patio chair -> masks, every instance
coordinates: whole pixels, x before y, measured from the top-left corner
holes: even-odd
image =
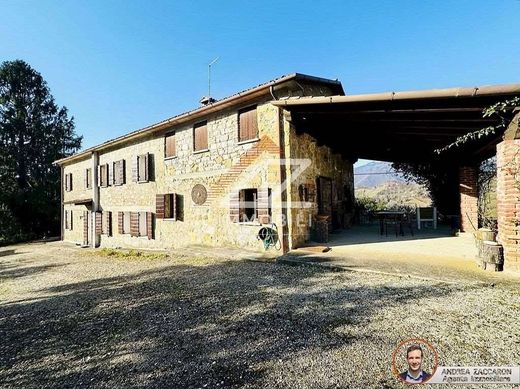
[[[436,207],[417,207],[416,209],[417,229],[420,230],[425,223],[429,223],[432,222],[433,228],[437,230],[437,212]]]

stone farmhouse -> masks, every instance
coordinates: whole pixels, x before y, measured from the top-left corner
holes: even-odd
[[[317,230],[350,227],[353,216],[353,163],[359,158],[396,162],[424,163],[444,167],[449,174],[445,190],[454,205],[443,214],[458,215],[462,231],[471,231],[479,227],[478,206],[478,164],[495,155],[497,159],[497,199],[498,241],[503,248],[506,267],[520,269],[520,114],[517,108],[502,112],[501,117],[482,115],[484,108],[520,96],[520,84],[351,95],[345,95],[341,82],[300,74],[290,74],[218,101],[206,99],[201,107],[109,141],[58,161],[62,176],[62,240],[93,247],[176,248],[194,244],[241,247],[263,251],[265,242],[258,241],[260,231],[275,231],[278,239],[272,242],[275,249],[286,252],[307,242]],[[496,130],[439,154],[435,151],[475,131],[490,127]]]
[[[277,231],[276,249],[284,251],[308,241],[313,217],[319,213],[330,215],[330,223],[338,227],[349,226],[352,214],[353,184],[353,163],[307,135],[297,135],[280,108],[271,104],[272,100],[310,96],[344,95],[341,82],[298,74],[291,74],[218,101],[207,101],[206,105],[104,143],[58,161],[62,174],[62,240],[93,247],[175,248],[193,244],[221,246],[229,245],[252,249],[264,250],[263,242],[256,238],[262,225]],[[293,161],[292,165],[286,164],[287,159]]]

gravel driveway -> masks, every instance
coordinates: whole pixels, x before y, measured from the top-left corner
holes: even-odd
[[[440,366],[520,365],[520,289],[451,284],[367,273],[336,272],[315,267],[297,267],[273,263],[193,257],[170,257],[166,259],[129,259],[98,256],[89,251],[54,242],[29,244],[0,248],[0,386],[13,388],[44,387],[146,387],[345,388],[404,388],[391,372],[392,353],[401,340],[414,337],[427,339],[437,349]]]

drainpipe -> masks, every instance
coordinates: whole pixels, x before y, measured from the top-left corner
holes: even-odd
[[[288,192],[290,189],[288,184],[285,190],[281,190],[280,194],[282,221],[281,225],[282,229],[281,239],[282,253],[285,254],[290,250],[289,235],[289,213],[287,208],[288,206]],[[285,164],[280,164],[280,188],[287,179],[286,171],[287,167],[287,161],[285,153],[285,139],[283,115],[282,109],[278,108],[277,111],[277,116],[276,124],[279,137],[279,156],[280,160],[284,160]]]
[[[97,248],[96,223],[96,212],[99,211],[99,205],[100,189],[98,185],[98,171],[99,157],[97,151],[93,151],[91,161],[92,159],[92,188],[93,192],[92,203],[91,222],[90,224],[91,248]]]

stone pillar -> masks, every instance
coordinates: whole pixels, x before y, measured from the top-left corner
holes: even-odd
[[[497,145],[497,205],[498,227],[498,240],[504,249],[504,268],[509,269],[520,270],[520,161],[520,139],[506,139]]]
[[[478,184],[477,186],[478,171],[476,167],[464,166],[459,167],[459,182],[460,204],[460,212],[461,230],[464,232],[471,232],[478,228]]]

